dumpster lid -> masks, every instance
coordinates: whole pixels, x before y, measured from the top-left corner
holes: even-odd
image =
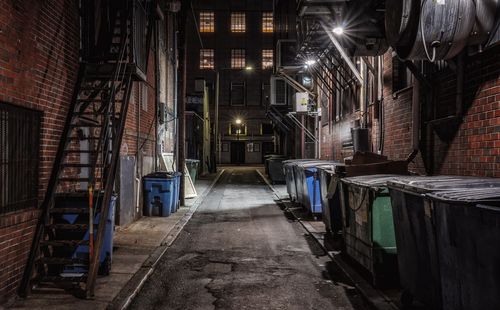
[[[194,159],[187,159],[184,161],[188,162],[197,163],[198,162],[199,164],[200,160]]]
[[[439,191],[427,195],[432,199],[448,202],[457,202],[469,204],[482,203],[489,202],[496,203],[500,203],[500,185],[496,185],[498,186],[483,188],[463,188],[444,191]]]
[[[364,187],[368,187],[377,189],[383,187],[387,187],[387,182],[404,176],[400,175],[394,175],[386,174],[382,175],[370,175],[351,177],[343,178],[342,181],[347,184],[351,184],[360,186]]]
[[[486,188],[500,186],[500,179],[490,178],[484,178],[465,176],[448,176],[405,176],[388,182],[388,186],[395,189],[417,193],[426,193],[435,191],[450,190],[458,188]]]

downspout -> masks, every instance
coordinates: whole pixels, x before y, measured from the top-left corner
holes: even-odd
[[[414,78],[413,86],[412,101],[412,152],[408,156],[406,160],[409,163],[413,161],[419,152],[420,146],[420,83],[418,79]]]
[[[384,114],[383,107],[384,103],[383,84],[383,56],[379,56],[377,59],[377,70],[376,74],[377,84],[377,100],[379,107],[378,111],[379,113],[379,125],[378,127],[379,131],[378,138],[379,136],[378,154],[382,155],[384,147]]]
[[[158,128],[160,126],[159,121],[159,116],[162,111],[160,111],[160,58],[159,35],[159,22],[155,20],[155,26],[154,30],[155,40],[155,113],[155,142],[154,159],[155,171],[158,171],[158,164],[159,144],[160,140],[158,134],[159,131]]]

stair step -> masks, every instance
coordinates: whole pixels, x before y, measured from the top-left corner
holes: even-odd
[[[48,211],[52,214],[88,214],[89,212],[90,211],[86,208],[53,208]]]
[[[87,230],[89,225],[87,224],[51,224],[45,226],[49,229],[69,230],[79,230],[79,231],[83,230]]]
[[[89,241],[87,240],[45,240],[40,242],[40,245],[45,246],[69,246],[74,247],[82,245],[89,245]]]
[[[86,274],[81,276],[45,276],[37,279],[37,282],[44,283],[42,282],[61,283],[77,283],[86,282],[87,278]]]
[[[71,258],[51,257],[41,257],[39,260],[41,263],[51,265],[68,265],[79,264],[84,265],[88,264],[88,259],[76,258]]]
[[[72,177],[61,177],[57,180],[64,182],[88,182],[92,180],[90,178]],[[102,178],[98,177],[95,177],[94,180],[99,180]]]
[[[86,127],[96,128],[100,128],[103,126],[100,124],[71,124],[72,129],[73,128]]]
[[[101,151],[93,150],[66,150],[63,152],[70,154],[68,153],[76,154],[80,153],[85,154],[92,154],[101,153]],[[112,153],[111,149],[108,153]]]
[[[68,137],[68,140],[75,141],[94,140],[98,140],[101,138],[99,137]]]
[[[59,192],[54,194],[55,197],[57,198],[61,198],[88,197],[88,190],[76,190],[78,191],[63,192]],[[101,196],[103,195],[103,192],[100,190],[94,190],[94,197]],[[52,210],[61,209],[63,208],[53,208],[55,209],[50,209]]]

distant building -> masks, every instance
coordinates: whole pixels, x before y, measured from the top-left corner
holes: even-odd
[[[275,152],[274,131],[270,121],[265,117],[269,98],[270,81],[273,65],[273,22],[272,1],[229,1],[225,0],[207,1],[193,0],[194,14],[190,14],[187,31],[188,49],[187,54],[187,96],[194,96],[202,90],[194,84],[196,80],[204,79],[208,90],[212,128],[212,155],[219,163],[245,164],[262,163],[264,155]],[[219,75],[219,124],[218,128],[219,150],[215,147],[217,71]],[[187,141],[187,153],[191,155],[200,154],[200,150],[193,150],[197,145],[191,141]],[[202,106],[188,105],[188,109],[202,115]],[[187,133],[196,131],[196,127],[187,123]]]

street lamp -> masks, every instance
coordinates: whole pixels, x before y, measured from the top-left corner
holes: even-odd
[[[215,124],[214,128],[215,144],[215,148],[218,153],[218,158],[215,163],[215,168],[217,161],[221,163],[221,136],[219,133],[219,109],[220,101],[219,103],[220,85],[220,71],[231,70],[239,71],[243,70],[248,72],[253,71],[254,68],[251,66],[246,66],[243,68],[223,68],[215,70],[216,76],[216,90],[215,99],[216,103],[215,108]],[[241,119],[240,122],[241,124]]]
[[[333,33],[337,35],[342,35],[344,32],[344,28],[340,26],[336,26],[338,27],[333,28]]]

